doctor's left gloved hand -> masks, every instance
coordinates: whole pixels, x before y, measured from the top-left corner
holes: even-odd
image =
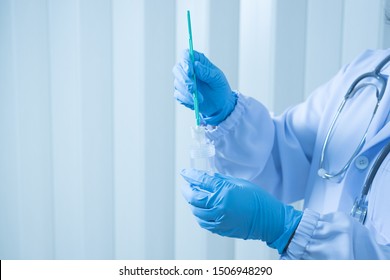
[[[236,238],[261,240],[267,242],[267,245],[278,250],[279,254],[283,252],[288,244],[291,237],[294,233],[302,217],[302,212],[295,210],[292,206],[286,205],[280,202],[260,187],[246,180],[225,176],[218,174],[211,176],[206,173],[193,169],[185,169],[180,173],[188,183],[182,188],[182,192],[199,224],[203,228],[220,235]]]

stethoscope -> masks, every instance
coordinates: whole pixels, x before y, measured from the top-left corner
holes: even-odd
[[[372,71],[361,75],[352,83],[344,97],[335,115],[332,120],[324,141],[321,152],[318,173],[319,176],[325,179],[341,179],[353,161],[362,149],[366,141],[367,134],[370,126],[374,118],[385,91],[387,81],[387,77],[380,73],[381,71],[386,64],[390,61],[390,54]],[[375,107],[370,120],[362,138],[353,154],[347,162],[339,171],[331,172],[325,169],[324,165],[325,159],[325,155],[334,131],[335,125],[347,101],[354,97],[355,94],[360,90],[368,87],[372,87],[374,88],[377,100]],[[356,199],[350,214],[360,222],[364,224],[367,213],[367,202],[366,198],[372,184],[372,182],[380,166],[389,152],[390,148],[390,143],[383,148],[372,167],[365,182],[360,196]],[[372,82],[373,78],[376,83]]]

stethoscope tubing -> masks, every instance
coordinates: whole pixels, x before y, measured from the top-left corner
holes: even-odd
[[[385,91],[387,82],[385,76],[380,73],[382,69],[390,60],[390,55],[389,55],[379,63],[375,69],[371,72],[365,73],[356,78],[349,88],[343,99],[343,100],[338,108],[336,113],[331,122],[330,127],[325,137],[324,143],[321,150],[319,168],[318,173],[322,178],[327,179],[338,177],[343,175],[349,167],[353,160],[359,153],[363,147],[366,141],[366,137],[370,126],[373,120]],[[366,86],[374,86],[376,89],[376,94],[377,102],[367,128],[364,135],[355,151],[351,157],[341,170],[335,173],[331,173],[324,168],[325,154],[336,123],[348,99],[352,98],[357,91]],[[371,83],[366,83],[362,85],[357,87],[360,82],[367,78],[374,78],[382,85],[380,91],[375,84]]]
[[[389,153],[390,151],[390,140],[383,149],[382,147],[382,149],[380,153],[377,157],[371,169],[370,170],[366,180],[365,181],[361,194],[362,197],[367,196],[372,184],[375,177],[380,167]]]

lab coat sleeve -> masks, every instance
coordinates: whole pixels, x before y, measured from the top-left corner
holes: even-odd
[[[240,94],[235,109],[229,117],[215,129],[208,132],[208,137],[214,141],[216,149],[216,166],[218,171],[224,174],[245,179],[263,187],[282,201],[288,203],[296,201],[303,198],[310,167],[311,158],[319,121],[323,108],[318,104],[323,104],[319,97],[321,93],[311,97],[305,102],[289,109],[279,117],[273,118],[265,107],[259,102],[252,98]]]
[[[251,180],[264,168],[271,154],[275,137],[275,130],[273,122],[266,108],[260,103],[253,98],[238,94],[237,103],[233,112],[226,120],[213,130],[207,133],[208,137],[213,140],[216,148],[216,166],[218,171],[224,174]]]
[[[218,171],[227,175],[248,180],[264,188],[280,200],[286,203],[291,203],[304,198],[305,190],[309,176],[311,164],[317,133],[324,111],[331,102],[330,92],[340,92],[340,84],[346,83],[344,74],[349,65],[346,65],[327,83],[318,88],[308,97],[306,101],[287,109],[284,113],[277,117],[272,117],[268,110],[258,101],[239,93],[237,103],[231,115],[216,128],[207,132],[208,137],[214,141],[216,149],[216,167]]]
[[[281,255],[281,259],[390,259],[390,249],[389,245],[383,244],[379,244],[367,228],[345,213],[338,212],[322,215],[307,208],[304,213],[301,221],[290,243],[285,252]]]

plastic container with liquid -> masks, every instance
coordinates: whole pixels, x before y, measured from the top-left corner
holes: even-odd
[[[205,132],[205,126],[197,126],[192,128],[192,142],[190,150],[190,160],[191,168],[198,169],[198,170],[206,172],[210,174],[214,174],[215,170],[214,160],[215,154],[215,147],[213,143],[206,137]]]

